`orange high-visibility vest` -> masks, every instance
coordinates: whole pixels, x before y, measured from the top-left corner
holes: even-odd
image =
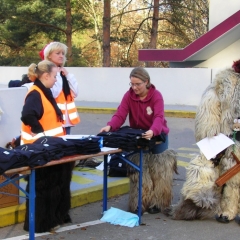
[[[80,118],[78,113],[77,110],[73,97],[69,95],[66,101],[63,91],[61,91],[59,95],[55,100],[56,100],[58,106],[62,112],[63,114],[63,124],[66,124],[66,113],[68,114],[69,118],[71,124],[74,125],[80,122]]]
[[[31,91],[35,90],[39,92],[40,93],[43,107],[43,115],[42,117],[39,121],[42,126],[44,130],[45,131],[34,136],[31,135],[31,127],[22,123],[21,132],[21,145],[24,144],[32,143],[37,139],[43,136],[56,136],[54,137],[66,135],[64,133],[64,131],[62,126],[62,122],[59,122],[54,108],[47,98],[45,96],[41,89],[39,88],[35,85],[33,85],[30,89],[28,93],[28,95]]]

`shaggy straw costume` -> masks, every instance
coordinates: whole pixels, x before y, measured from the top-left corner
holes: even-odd
[[[143,154],[143,163],[142,186],[142,213],[146,211],[150,208],[154,206],[162,210],[166,208],[171,204],[172,196],[172,187],[174,171],[177,175],[177,161],[176,152],[172,150],[166,150],[162,153],[158,154],[153,154],[149,153]],[[138,203],[139,173],[131,167],[129,166],[128,172],[129,172],[130,183],[129,206],[129,211],[136,212],[138,207]],[[137,165],[139,165],[139,156],[140,155],[136,154],[130,157],[131,161]]]
[[[207,218],[213,216],[219,205],[220,197],[220,193],[221,189],[216,186],[215,181],[219,175],[219,171],[218,167],[214,167],[213,161],[208,161],[202,154],[191,161],[187,171],[186,181],[181,191],[182,195],[180,202],[173,209],[172,217],[177,220],[182,219],[187,220],[202,219]]]
[[[240,143],[234,139],[235,145],[227,148],[225,154],[218,159],[218,165],[213,161],[209,161],[201,154],[192,160],[187,170],[186,181],[181,191],[182,195],[180,202],[174,207],[171,212],[173,219],[184,219],[186,220],[201,219],[212,217],[217,213],[216,220],[226,223],[235,218],[236,215],[240,213],[240,193],[239,189],[240,185],[240,173],[229,179],[223,187],[218,187],[215,183],[216,179],[226,171],[236,164],[231,154],[232,150],[239,159],[240,157]],[[226,69],[217,74],[212,84],[206,90],[203,94],[200,104],[197,111],[195,122],[195,133],[196,141],[222,133],[228,136],[233,134],[233,127],[234,119],[240,118],[240,89],[239,60],[233,64],[233,69]]]

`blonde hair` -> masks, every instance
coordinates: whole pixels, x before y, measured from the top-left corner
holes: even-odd
[[[140,67],[135,67],[137,68],[134,68],[131,72],[129,77],[132,78],[130,77],[135,77],[140,79],[144,82],[148,81],[148,84],[145,86],[149,89],[151,85],[150,79],[150,75],[148,73],[144,68]]]
[[[28,76],[32,81],[36,81],[34,80],[41,78],[41,76],[45,73],[51,73],[53,68],[56,67],[58,67],[52,62],[47,60],[43,60],[37,64],[33,63],[29,66],[28,71]]]
[[[63,51],[64,55],[63,65],[61,66],[64,66],[66,61],[67,47],[66,45],[60,42],[52,42],[48,44],[44,50],[44,59],[49,60],[50,62],[49,56],[52,52],[58,50]]]

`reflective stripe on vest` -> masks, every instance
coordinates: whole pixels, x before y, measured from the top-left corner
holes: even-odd
[[[69,120],[72,125],[76,124],[80,122],[80,118],[78,113],[77,110],[75,103],[72,97],[70,96],[67,97],[67,101],[65,98],[63,91],[61,91],[61,92],[57,98],[56,99],[57,104],[60,110],[62,111],[63,115],[63,124],[66,124],[66,119],[65,114],[67,113],[69,116]]]
[[[22,123],[21,138],[21,144],[33,143],[36,139],[45,135],[46,136],[62,136],[64,135],[64,131],[62,127],[62,123],[58,121],[56,113],[54,108],[47,98],[45,96],[43,92],[35,85],[33,85],[30,89],[28,93],[28,95],[31,91],[35,90],[38,91],[41,96],[42,103],[43,107],[43,115],[39,122],[43,128],[44,132],[38,134],[34,136],[32,136],[31,127]]]
[[[75,112],[69,114],[69,119],[72,121],[79,116],[76,115],[79,115]]]
[[[33,136],[30,134],[26,132],[22,131],[21,134],[21,135],[24,140],[24,144],[28,143],[32,143],[33,142],[39,138],[45,136],[62,136],[63,134],[62,135],[63,131],[63,128],[61,127],[57,127],[57,128],[49,130],[47,130],[41,133],[36,134],[38,135]]]
[[[21,134],[21,140],[20,145],[32,143],[39,138],[43,136],[45,135],[42,133],[37,134],[34,136],[33,136],[26,132],[22,131]]]
[[[66,103],[66,106],[65,104],[57,103],[58,107],[63,111],[67,110],[65,109],[70,110],[77,108],[76,107],[74,102],[69,102],[71,103]]]
[[[65,104],[63,104],[57,103],[58,106],[60,110],[65,111]]]

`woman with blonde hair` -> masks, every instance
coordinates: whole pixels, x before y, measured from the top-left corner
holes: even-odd
[[[63,119],[61,110],[59,108],[53,96],[51,89],[57,80],[58,67],[52,62],[47,60],[43,60],[37,64],[33,63],[29,66],[28,75],[34,83],[30,88],[25,99],[25,103],[23,107],[22,114],[21,145],[33,144],[37,139],[44,136],[57,137],[65,134],[62,124]],[[72,222],[69,213],[71,205],[71,195],[70,186],[72,174],[72,170],[74,166],[74,162],[69,162],[67,163],[41,168],[35,170],[36,176],[35,187],[36,191],[35,206],[35,232],[41,233],[39,232],[53,231],[60,227],[61,224]],[[26,212],[24,226],[24,230],[29,231],[29,201],[27,198],[26,205]],[[27,181],[26,191],[29,192],[29,187],[28,178]]]
[[[76,108],[74,100],[78,95],[78,83],[74,75],[68,72],[64,66],[66,61],[67,47],[65,44],[58,42],[51,42],[44,47],[39,53],[42,60],[48,60],[54,63],[58,68],[58,70],[56,78],[57,80],[51,89],[53,96],[56,100],[57,103],[63,114],[63,126],[66,132],[66,134],[70,134],[70,128],[80,122],[80,118]]]
[[[21,133],[21,144],[32,143],[40,137],[45,136],[60,136],[64,135],[64,131],[62,127],[62,113],[58,107],[50,89],[56,81],[57,70],[57,66],[53,63],[49,61],[44,60],[37,64],[33,63],[29,66],[28,73],[29,77],[34,80],[34,83],[29,90],[25,99],[25,102],[22,110],[22,114],[21,118],[22,122]]]

